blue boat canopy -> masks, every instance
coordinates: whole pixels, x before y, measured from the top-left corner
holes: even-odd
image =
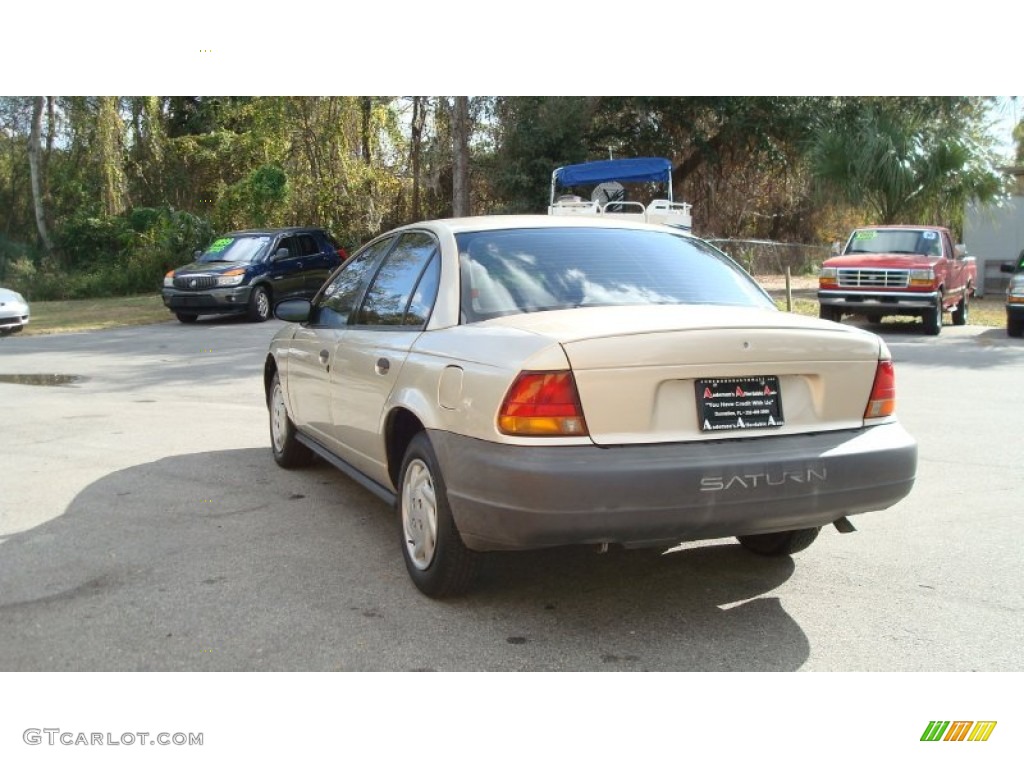
[[[591,162],[561,167],[555,171],[555,183],[567,187],[611,181],[630,182],[666,182],[670,177],[672,165],[668,159],[655,157],[641,157]]]

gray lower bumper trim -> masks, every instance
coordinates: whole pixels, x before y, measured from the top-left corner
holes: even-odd
[[[888,508],[909,494],[916,476],[917,444],[897,422],[850,431],[696,443],[610,447],[584,446],[527,447],[497,444],[437,431],[429,432],[445,477],[451,509],[466,545],[477,550],[528,549],[571,544],[614,543],[632,546],[669,545],[683,541],[823,526],[843,516]]]

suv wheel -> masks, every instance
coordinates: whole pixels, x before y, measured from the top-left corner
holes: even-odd
[[[1007,335],[1016,338],[1020,338],[1024,333],[1024,317],[1019,314],[1007,314]]]
[[[481,556],[465,546],[457,529],[448,504],[445,485],[427,434],[420,432],[412,440],[407,448],[401,469],[397,505],[399,510],[403,557],[410,577],[418,589],[427,596],[437,598],[463,594],[469,590],[476,578]]]
[[[817,538],[820,528],[814,528],[766,534],[747,535],[737,537],[741,545],[748,550],[757,554],[767,556],[779,556],[790,555],[802,551],[811,545]]]
[[[257,286],[252,289],[247,310],[248,319],[254,322],[263,322],[269,319],[271,315],[270,295],[264,286]]]
[[[198,315],[192,314],[177,312],[179,313],[175,313],[178,320],[183,323],[188,324],[194,323],[197,321]]]

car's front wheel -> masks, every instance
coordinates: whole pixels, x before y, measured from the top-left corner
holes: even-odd
[[[261,286],[255,286],[252,290],[247,309],[247,315],[249,320],[255,322],[263,322],[269,319],[271,315],[271,305],[269,293],[265,287]]]
[[[1024,316],[1017,314],[1008,314],[1007,319],[1007,335],[1016,338],[1020,338],[1024,333]]]
[[[819,315],[820,319],[836,322],[840,322],[842,318],[842,311],[831,306],[821,305],[819,309]]]
[[[268,401],[271,445],[275,461],[280,467],[293,468],[310,464],[314,458],[314,454],[308,447],[297,441],[295,427],[287,412],[284,394],[278,373],[275,373],[271,385]]]
[[[921,315],[924,327],[925,334],[930,335],[939,335],[941,331],[943,322],[943,297],[941,293],[937,297],[935,306],[924,311]]]
[[[813,528],[765,534],[746,535],[737,537],[741,545],[750,551],[760,555],[769,556],[782,556],[794,554],[807,548],[814,542],[821,528]]]
[[[954,326],[963,326],[967,324],[969,320],[970,285],[968,285],[965,289],[959,304],[955,307],[951,314]]]
[[[197,322],[198,316],[194,314],[178,312],[175,313],[178,320],[182,323],[189,324]]]
[[[411,441],[406,451],[401,470],[397,504],[399,510],[403,557],[409,574],[416,587],[427,596],[438,598],[463,594],[470,589],[477,576],[481,555],[465,546],[457,529],[448,503],[446,487],[427,434],[420,432]]]

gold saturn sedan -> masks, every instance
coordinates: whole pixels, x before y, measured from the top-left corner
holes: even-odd
[[[311,301],[296,298],[276,305],[276,317],[289,322],[271,341],[264,377],[274,459],[288,469],[325,459],[397,509],[403,558],[415,587],[433,598],[469,591],[485,552],[575,545],[671,548],[681,542],[735,536],[745,548],[760,555],[787,556],[808,547],[825,524],[852,532],[848,516],[890,507],[910,493],[916,474],[917,446],[895,417],[895,374],[890,352],[879,336],[849,326],[781,312],[759,285],[721,251],[682,230],[636,222],[583,217],[499,216],[429,221],[401,227],[371,241],[340,266]]]

